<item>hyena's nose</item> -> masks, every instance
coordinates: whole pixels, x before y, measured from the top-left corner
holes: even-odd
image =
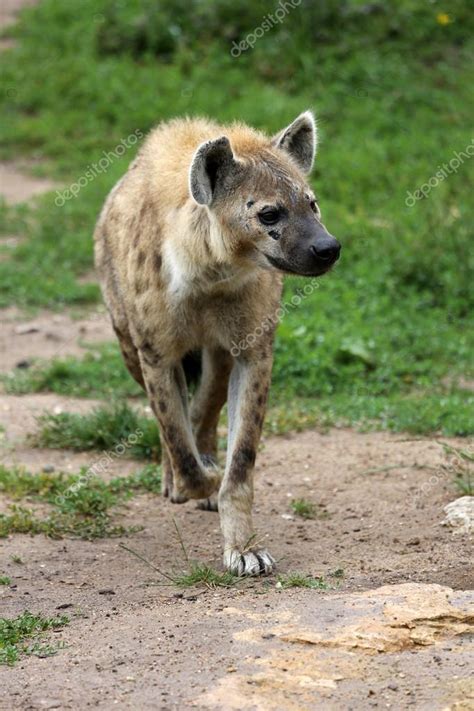
[[[311,245],[311,253],[319,260],[326,263],[333,263],[339,258],[341,247],[340,243],[332,236],[327,236],[318,240]]]

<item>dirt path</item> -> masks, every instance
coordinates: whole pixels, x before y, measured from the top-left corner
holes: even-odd
[[[8,204],[13,204],[27,201],[34,197],[55,188],[55,183],[45,178],[36,177],[28,173],[28,169],[24,162],[18,163],[13,161],[9,162],[2,161],[0,164],[0,193]]]
[[[113,336],[110,320],[104,307],[100,306],[86,314],[79,314],[75,317],[68,312],[54,313],[42,310],[33,316],[26,315],[14,306],[0,311],[0,356],[1,370],[7,373],[20,363],[26,364],[31,363],[33,359],[44,359],[61,358],[67,356],[82,356],[86,351],[85,345],[112,340]]]
[[[13,585],[3,590],[2,608],[9,617],[28,609],[50,615],[66,610],[72,621],[58,636],[67,647],[48,659],[27,658],[13,669],[0,670],[1,685],[8,690],[8,709],[76,708],[171,709],[363,709],[367,708],[468,709],[468,676],[472,661],[468,646],[468,608],[474,597],[463,591],[473,586],[469,540],[440,526],[443,505],[453,498],[452,483],[440,467],[444,460],[441,446],[427,439],[414,440],[382,433],[359,434],[343,429],[325,434],[310,432],[267,440],[259,459],[256,490],[256,519],[260,533],[279,560],[279,573],[300,572],[325,577],[331,588],[325,591],[277,588],[276,578],[245,582],[233,589],[178,589],[157,584],[166,581],[120,547],[117,538],[90,542],[16,536],[2,543],[2,572],[10,577]],[[176,518],[189,558],[220,566],[220,536],[216,514],[197,511],[192,503],[176,507],[153,495],[136,498],[123,509],[120,523],[145,525],[145,529],[125,541],[168,574],[187,568],[172,522]],[[313,500],[321,514],[314,520],[301,520],[292,514],[288,503],[298,496]],[[56,453],[72,466],[87,463],[87,456]],[[51,453],[36,451],[36,466],[51,460]],[[138,465],[123,461],[121,473],[128,473]],[[23,566],[12,562],[11,555],[22,557]],[[342,568],[342,579],[330,574]]]

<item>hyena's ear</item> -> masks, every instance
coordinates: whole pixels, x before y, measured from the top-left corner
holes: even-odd
[[[228,137],[223,136],[219,138],[208,141],[200,145],[195,154],[192,161],[189,174],[189,183],[191,195],[198,204],[210,205],[222,184],[236,167],[237,163],[234,157]]]
[[[287,152],[296,162],[298,166],[305,174],[311,172],[317,145],[317,130],[314,116],[311,111],[306,111],[298,116],[292,123],[277,134],[272,140],[273,145]]]

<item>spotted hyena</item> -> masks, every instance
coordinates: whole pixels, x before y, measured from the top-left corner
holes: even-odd
[[[274,332],[284,273],[315,277],[327,272],[338,258],[341,246],[324,228],[317,201],[305,177],[311,170],[316,146],[316,129],[312,113],[305,112],[273,138],[240,123],[224,126],[202,119],[180,119],[159,125],[148,137],[129,170],[110,193],[94,231],[96,262],[105,298],[128,370],[146,392],[159,425],[163,452],[163,494],[175,503],[201,498],[201,507],[218,507],[224,541],[224,564],[232,573],[252,575],[271,572],[275,564],[273,556],[256,542],[251,515],[253,496],[253,470],[262,428],[271,376]],[[217,428],[220,411],[228,401],[228,436],[227,459],[223,476],[217,467]],[[201,353],[201,379],[189,404],[185,367],[190,353]]]

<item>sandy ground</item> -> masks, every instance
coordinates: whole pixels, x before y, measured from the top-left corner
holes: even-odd
[[[473,662],[472,639],[474,607],[471,540],[440,525],[444,506],[456,496],[442,447],[437,441],[378,433],[363,434],[343,429],[325,433],[311,431],[265,440],[257,463],[255,518],[259,535],[278,560],[279,574],[298,571],[327,579],[329,590],[280,589],[276,577],[246,581],[231,589],[196,588],[180,590],[124,549],[117,538],[91,542],[16,535],[0,543],[1,573],[11,578],[11,586],[0,588],[2,616],[15,616],[26,609],[49,616],[66,612],[72,621],[62,631],[49,635],[65,645],[53,658],[24,657],[13,669],[0,668],[0,709],[250,709],[274,710],[401,708],[453,710],[473,708],[474,692],[468,679]],[[221,546],[217,514],[197,510],[192,502],[176,507],[157,496],[143,495],[128,502],[117,514],[117,522],[145,527],[123,541],[168,575],[189,569],[173,526],[176,520],[189,558],[220,568]],[[35,417],[44,410],[85,412],[97,403],[52,395],[0,396],[0,424],[4,427],[1,460],[6,464],[21,463],[36,472],[46,465],[72,472],[93,463],[98,454],[32,449],[24,438],[36,428]],[[301,496],[317,504],[318,517],[305,521],[292,513],[290,501]],[[82,338],[87,319],[64,319],[71,353]],[[5,340],[8,364],[18,357],[14,323],[23,331],[19,313],[7,312],[13,336]],[[29,358],[43,352],[43,329],[21,334]],[[124,475],[140,469],[140,462],[117,460],[107,475]],[[39,318],[46,331],[57,326],[53,316],[43,312]],[[337,569],[344,570],[342,579],[330,575]],[[12,556],[20,556],[24,564],[14,563]]]
[[[16,307],[0,310],[0,363],[3,371],[8,371],[20,364],[31,364],[34,359],[49,359],[84,355],[87,345],[111,340],[114,336],[105,308],[100,307],[85,314],[72,315],[66,312],[52,314],[42,310],[27,319]]]
[[[325,591],[277,587],[277,577],[245,581],[230,589],[191,588],[182,592],[111,539],[88,542],[16,535],[0,542],[0,573],[11,577],[11,585],[0,587],[1,616],[12,617],[26,610],[48,614],[68,613],[71,623],[48,638],[65,645],[53,658],[24,657],[14,668],[0,667],[0,710],[34,711],[41,709],[242,709],[268,711],[352,710],[380,708],[456,711],[474,708],[472,633],[474,629],[472,550],[470,539],[441,526],[444,506],[456,496],[441,445],[435,440],[335,429],[325,434],[315,431],[265,440],[257,464],[255,518],[259,535],[278,560],[278,573],[298,572],[325,577],[330,587]],[[176,507],[156,496],[144,495],[131,500],[119,513],[116,521],[145,528],[123,541],[167,574],[189,569],[174,527],[178,525],[188,558],[220,567],[220,535],[217,514],[197,510],[192,502]],[[29,319],[13,308],[0,313],[1,372],[34,358],[83,353],[83,343],[109,339],[111,329],[102,311],[79,318],[42,312]],[[49,395],[16,396],[0,394],[1,462],[23,464],[35,472],[47,465],[70,472],[93,463],[97,454],[32,449],[25,437],[36,429],[36,416],[45,410],[85,412],[97,403]],[[10,203],[25,200],[52,186],[50,182],[26,177],[19,164],[0,164],[0,191]],[[313,501],[319,513],[313,521],[293,516],[289,503],[300,496]],[[0,8],[0,28],[11,23],[25,0],[4,0]],[[141,464],[124,459],[115,461],[107,476],[136,472]],[[330,575],[339,568],[343,577]],[[12,44],[4,39],[0,49]]]
[[[0,162],[0,183],[1,193],[6,202],[10,204],[23,202],[46,191],[54,189],[55,183],[45,178],[34,177],[28,173],[27,168],[24,164],[20,165],[14,162]]]

